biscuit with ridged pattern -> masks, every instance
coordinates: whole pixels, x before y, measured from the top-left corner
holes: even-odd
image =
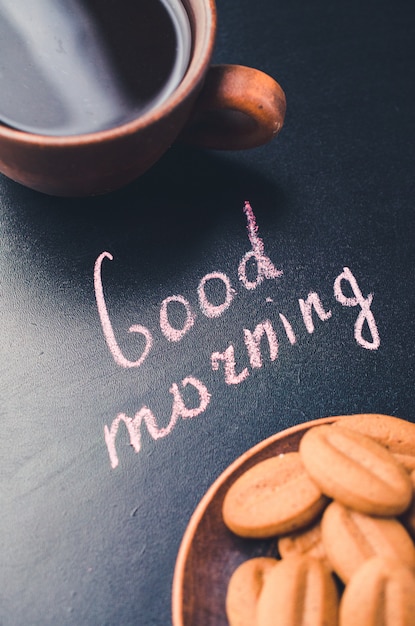
[[[415,574],[400,563],[389,559],[378,557],[366,561],[353,577],[346,587],[341,600],[339,615],[339,626],[415,626]]]
[[[415,548],[410,536],[401,523],[395,518],[383,518],[371,516],[348,508],[337,502],[332,502],[327,508],[323,515],[321,524],[322,538],[327,556],[334,570],[346,584],[363,563],[370,558],[377,556],[399,560],[408,567],[415,568]]]
[[[298,556],[281,560],[269,574],[266,579],[258,601],[255,626],[296,626],[303,624],[309,626],[337,626],[338,608],[338,596],[333,577],[321,561],[308,556]]]
[[[257,603],[266,578],[269,573],[279,560],[268,557],[256,557],[243,562],[233,573],[228,584],[226,599],[226,610],[229,626],[251,626],[255,623]]]
[[[306,525],[315,519],[326,506],[327,500],[305,470],[298,452],[291,452],[261,461],[243,473],[230,487],[224,499],[222,511],[225,525],[236,534],[243,537],[258,538],[266,538],[289,532]]]
[[[299,451],[305,468],[324,494],[352,508],[370,514],[382,516],[393,516],[401,513],[408,508],[412,498],[412,486],[408,473],[386,448],[369,437],[358,432],[339,426],[323,425],[312,428],[306,432],[300,443]]]

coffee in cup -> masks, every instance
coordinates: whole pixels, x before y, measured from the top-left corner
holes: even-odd
[[[251,148],[271,140],[283,126],[286,105],[284,92],[274,79],[258,70],[236,65],[210,66],[216,31],[216,12],[214,0],[69,0],[60,3],[53,0],[0,0],[0,53],[3,68],[0,77],[0,171],[17,182],[44,193],[62,196],[82,196],[105,193],[126,185],[149,169],[176,140],[207,148],[233,150]]]
[[[137,118],[164,101],[180,83],[189,63],[191,48],[191,31],[187,14],[180,0],[141,0],[134,2],[115,0],[71,0],[64,3],[53,0],[20,0],[16,3],[0,0],[0,45],[2,52],[3,66],[0,78],[0,121],[11,127],[32,133],[61,136],[90,133],[118,126]]]

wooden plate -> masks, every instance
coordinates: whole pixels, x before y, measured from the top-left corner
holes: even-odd
[[[330,417],[307,422],[282,431],[261,442],[246,452],[229,466],[212,485],[200,502],[192,516],[183,538],[178,555],[174,574],[172,594],[172,604],[173,626],[228,626],[225,611],[225,601],[227,585],[231,575],[238,565],[248,558],[259,556],[276,556],[276,540],[249,540],[240,538],[232,534],[225,526],[222,520],[222,503],[225,495],[231,484],[248,468],[271,456],[298,450],[299,443],[304,433],[312,426],[333,422],[336,418]]]

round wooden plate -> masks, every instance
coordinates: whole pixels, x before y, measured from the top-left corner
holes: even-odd
[[[276,556],[276,540],[248,540],[237,537],[227,529],[222,520],[222,505],[224,497],[231,484],[248,468],[271,456],[298,450],[299,443],[303,435],[310,427],[335,421],[335,416],[307,422],[284,430],[261,442],[242,455],[227,468],[212,485],[200,502],[192,516],[183,538],[178,555],[174,575],[172,593],[172,608],[173,626],[228,626],[225,610],[226,591],[229,579],[236,567],[245,560],[257,556]]]

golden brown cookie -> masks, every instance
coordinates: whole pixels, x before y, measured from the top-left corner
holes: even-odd
[[[226,601],[226,610],[229,626],[252,626],[255,622],[255,618],[257,603],[266,577],[272,569],[279,561],[275,559],[266,557],[256,557],[248,560],[244,562],[235,570],[230,579],[227,590]]]
[[[297,626],[302,623],[308,626],[337,626],[338,608],[338,597],[336,587],[332,576],[321,561],[307,556],[293,557],[280,561],[267,577],[258,601],[255,626]]]
[[[348,506],[369,514],[391,516],[402,513],[409,505],[412,497],[412,486],[407,472],[388,450],[369,437],[351,429],[332,425],[323,425],[312,428],[306,432],[301,441],[299,450],[303,463],[312,478],[326,495],[339,501]]]
[[[410,473],[415,470],[415,456],[406,455],[397,453],[393,453],[393,455],[398,462],[405,468],[408,473]]]
[[[327,568],[331,570],[331,566],[327,558],[321,535],[321,521],[319,517],[313,524],[289,534],[279,537],[277,544],[279,553],[282,558],[288,558],[292,556],[306,555],[323,561]]]
[[[360,432],[370,437],[385,447],[410,471],[415,470],[415,424],[403,419],[388,415],[378,414],[357,414],[353,415],[342,416],[332,425],[344,427]]]
[[[403,524],[408,531],[414,541],[415,541],[415,470],[410,474],[410,478],[413,486],[413,495],[411,503],[409,507],[400,518]]]
[[[241,537],[264,538],[292,531],[306,525],[316,518],[326,505],[327,500],[305,470],[298,452],[291,452],[286,454],[272,457],[254,465],[238,478],[230,487],[223,501],[223,519],[228,528]]]
[[[415,578],[414,573],[397,561],[377,557],[368,560],[359,569],[346,587],[340,604],[339,621],[339,626],[415,626]]]
[[[415,548],[410,536],[401,523],[395,518],[383,518],[370,516],[348,508],[337,502],[332,502],[327,508],[323,515],[321,525],[323,542],[327,556],[334,570],[345,584],[368,558],[379,556],[399,560],[409,567],[415,567]]]

